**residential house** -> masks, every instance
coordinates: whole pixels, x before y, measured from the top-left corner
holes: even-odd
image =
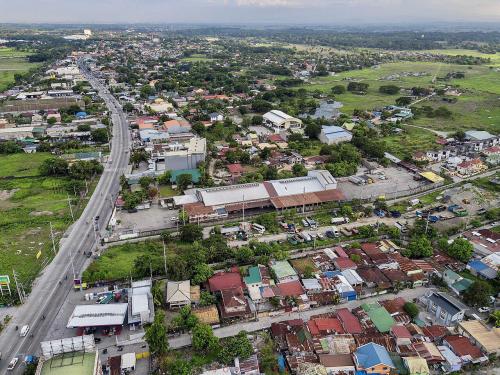
[[[221,305],[221,318],[226,319],[242,318],[250,315],[251,311],[246,298],[243,293],[242,287],[237,287],[235,288],[222,290],[221,293],[222,298]]]
[[[463,336],[457,335],[451,335],[443,337],[443,345],[448,346],[453,352],[456,355],[461,359],[463,364],[472,363],[479,363],[488,361],[488,357],[483,354],[480,349],[472,344],[469,339]]]
[[[426,360],[423,358],[416,356],[413,356],[409,357],[402,357],[405,366],[408,371],[408,375],[430,375],[430,371]]]
[[[462,321],[464,317],[465,310],[459,306],[448,297],[443,294],[436,292],[431,292],[431,294],[427,297],[424,300],[426,304],[426,309],[433,317],[438,323],[446,326],[455,325]]]
[[[463,162],[457,165],[457,171],[460,175],[467,176],[472,175],[483,172],[484,171],[488,169],[488,167],[483,163],[481,159],[477,158],[466,161],[463,161]]]
[[[189,279],[184,281],[167,281],[167,290],[166,301],[167,305],[171,308],[177,308],[191,304],[191,296],[190,283]]]
[[[274,273],[276,277],[277,282],[281,283],[289,281],[299,280],[297,273],[293,268],[288,261],[284,260],[285,261],[272,261],[270,266]]]
[[[353,375],[356,369],[353,358],[352,358],[351,354],[319,354],[319,360],[320,364],[324,366],[326,370],[328,375],[334,375],[338,374],[347,375]]]
[[[373,343],[369,343],[359,347],[354,353],[354,358],[357,371],[364,371],[368,374],[373,374],[388,375],[396,368],[388,353],[387,349],[380,345]]]
[[[444,360],[441,364],[441,369],[447,373],[460,371],[463,364],[462,360],[447,346],[442,345],[437,347],[440,353]]]
[[[342,325],[344,331],[350,334],[359,334],[363,333],[363,329],[358,319],[349,309],[345,308],[340,309],[336,310],[336,314]]]
[[[475,345],[488,355],[495,354],[500,354],[500,328],[491,328],[481,321],[475,320],[461,321],[457,327],[457,331],[462,335],[466,337]]]
[[[391,334],[394,338],[396,340],[396,344],[399,346],[408,345],[412,344],[411,343],[412,336],[408,329],[403,325],[393,325],[390,330]]]
[[[369,317],[379,332],[384,333],[389,332],[396,323],[392,316],[388,313],[386,309],[378,304],[379,303],[375,303],[369,304],[365,303],[361,305],[361,306],[364,311]]]
[[[224,120],[224,116],[222,114],[215,112],[209,114],[210,120],[211,123],[220,122]]]

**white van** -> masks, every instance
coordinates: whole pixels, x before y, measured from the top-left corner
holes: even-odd
[[[20,358],[16,357],[14,358],[10,361],[8,366],[7,369],[7,370],[12,371],[16,366],[19,360],[19,359]]]
[[[256,223],[252,223],[252,229],[259,233],[260,234],[264,234],[265,230],[266,230],[264,226],[261,225]]]
[[[25,337],[28,333],[30,329],[29,325],[25,325],[21,328],[20,335],[21,337]]]

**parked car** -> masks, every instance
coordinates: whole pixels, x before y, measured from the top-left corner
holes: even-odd
[[[390,213],[393,218],[397,218],[401,217],[401,213],[400,212],[395,210],[396,211],[390,211]]]
[[[477,310],[481,313],[486,313],[490,311],[492,309],[489,307],[484,306],[486,307],[481,307]]]

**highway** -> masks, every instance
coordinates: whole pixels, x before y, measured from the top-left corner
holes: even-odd
[[[19,357],[19,363],[11,374],[22,374],[25,367],[22,363],[25,355],[32,354],[39,355],[40,342],[44,340],[52,323],[58,312],[73,288],[73,268],[78,278],[85,268],[89,260],[83,253],[96,249],[98,237],[105,227],[112,213],[113,205],[119,190],[119,178],[126,170],[129,158],[130,140],[130,134],[127,120],[118,102],[100,82],[79,61],[78,65],[82,73],[105,102],[110,112],[113,126],[110,157],[104,167],[104,171],[93,194],[81,216],[68,231],[60,243],[59,251],[51,263],[46,267],[35,281],[32,290],[25,303],[16,309],[12,320],[0,336],[0,351],[2,355],[0,362],[0,374],[7,374],[7,367],[10,360],[15,357]],[[24,337],[20,337],[20,330],[23,325],[30,325],[30,332]]]

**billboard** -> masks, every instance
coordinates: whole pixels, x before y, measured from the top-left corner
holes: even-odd
[[[0,286],[8,286],[10,283],[10,279],[8,275],[0,275]]]

